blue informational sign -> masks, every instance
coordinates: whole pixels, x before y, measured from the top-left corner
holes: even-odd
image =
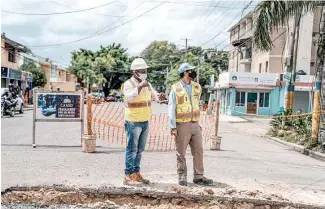
[[[22,76],[22,71],[13,69],[10,68],[9,71],[9,78],[12,79],[17,80],[21,80]]]
[[[81,94],[56,93],[37,93],[36,100],[37,98],[36,118],[39,119],[80,119],[81,117]]]
[[[9,75],[8,71],[8,68],[6,67],[1,67],[1,78],[8,78],[8,73]]]

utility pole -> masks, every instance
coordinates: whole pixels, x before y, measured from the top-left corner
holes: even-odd
[[[286,71],[287,73],[291,73],[289,81],[286,82],[285,97],[284,109],[286,110],[290,109],[292,110],[293,109],[294,91],[294,79],[295,81],[294,75],[295,77],[294,68],[294,59],[295,45],[295,41],[299,42],[297,41],[299,40],[295,40],[296,36],[297,27],[298,23],[298,18],[299,17],[295,16],[293,22],[293,31],[291,36],[287,36],[292,38],[288,40],[290,41],[289,44],[288,48],[289,54],[288,53],[289,63],[286,63]],[[290,33],[290,30],[287,31]],[[289,25],[288,26],[290,29]]]
[[[324,139],[320,139],[319,134],[319,130],[321,126],[324,126],[324,113],[322,113],[322,119],[321,116],[321,111],[323,111],[324,107],[323,101],[324,103],[325,99],[325,83],[323,83],[323,76],[325,76],[325,72],[324,74],[325,68],[324,62],[325,50],[325,11],[323,6],[323,15],[322,20],[320,24],[320,31],[319,35],[317,51],[316,72],[316,78],[314,94],[313,110],[312,117],[312,142],[313,144],[317,144],[318,140],[320,142]],[[322,122],[321,124],[319,123]]]
[[[186,52],[187,54],[188,45],[188,41],[193,39],[188,39],[186,36],[185,38],[181,38],[181,40],[185,40],[185,46]]]

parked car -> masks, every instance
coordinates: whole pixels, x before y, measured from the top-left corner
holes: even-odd
[[[116,101],[116,97],[113,95],[109,95],[106,100],[108,102],[115,102]]]

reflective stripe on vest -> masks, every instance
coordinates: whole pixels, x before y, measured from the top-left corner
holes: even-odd
[[[128,108],[138,108],[147,107],[151,107],[151,101],[146,101],[148,102],[128,102],[127,105]]]
[[[198,119],[200,116],[200,111],[193,111],[193,116],[192,113],[188,112],[184,113],[176,113],[176,119],[184,119],[182,120],[187,119],[192,119],[192,115],[193,117],[193,119]]]

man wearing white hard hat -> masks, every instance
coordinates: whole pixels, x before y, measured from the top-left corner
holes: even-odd
[[[170,120],[171,132],[176,138],[177,168],[179,185],[187,186],[187,169],[185,156],[188,145],[190,145],[192,156],[193,154],[194,177],[193,182],[196,184],[205,185],[209,185],[213,184],[213,180],[204,177],[203,155],[202,132],[201,128],[199,124],[200,110],[199,106],[201,94],[201,88],[200,84],[193,81],[196,77],[195,67],[187,63],[183,63],[178,70],[180,76],[180,80],[172,86],[169,97],[168,112]]]
[[[140,165],[142,154],[145,148],[147,138],[149,131],[149,126],[148,122],[151,118],[152,114],[151,101],[163,99],[163,95],[156,92],[147,80],[147,70],[149,66],[146,63],[142,58],[135,58],[131,65],[131,69],[133,72],[133,76],[123,84],[123,90],[125,105],[125,129],[127,133],[127,144],[125,158],[125,171],[124,184],[147,184],[151,183],[140,174]]]

